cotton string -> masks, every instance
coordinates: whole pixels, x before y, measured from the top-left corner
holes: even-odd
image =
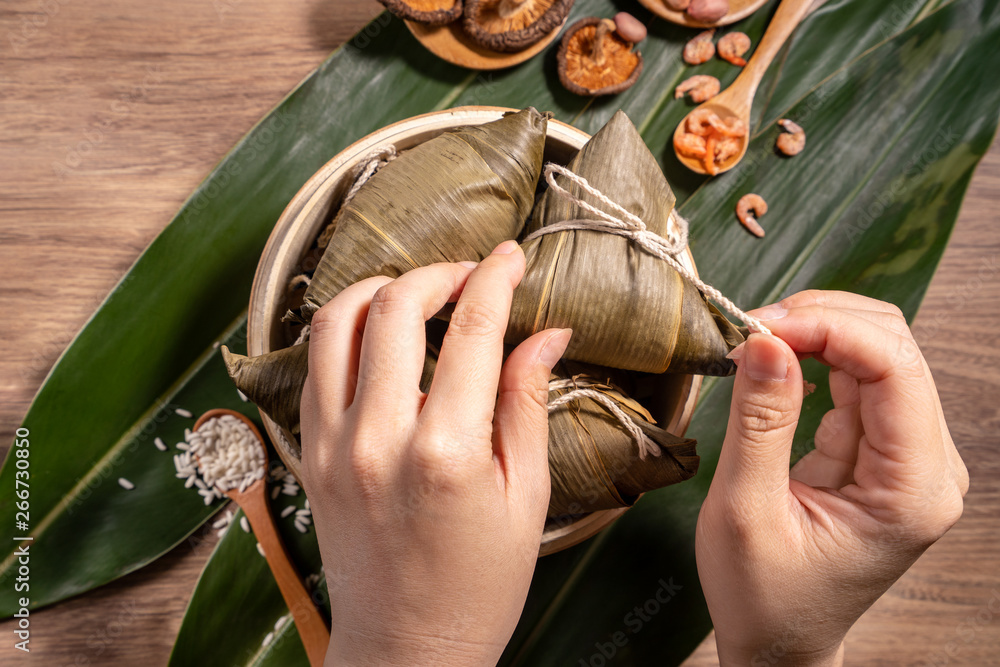
[[[311,329],[311,325],[307,323],[303,327],[298,337],[292,345],[298,345],[303,343],[309,340]]]
[[[548,401],[548,412],[552,413],[562,406],[581,398],[589,398],[597,402],[610,412],[617,419],[638,445],[640,459],[645,459],[647,453],[657,456],[661,455],[660,447],[645,435],[634,419],[621,409],[613,399],[601,392],[585,387],[598,385],[575,377],[574,379],[551,380],[549,384],[549,392],[574,387],[571,391]]]
[[[365,183],[380,169],[399,156],[393,144],[382,147],[375,148],[363,157],[359,164],[355,181],[341,203],[341,208],[350,202]]]
[[[350,202],[365,183],[379,170],[398,156],[395,146],[391,145],[376,148],[370,151],[360,160],[355,170],[356,175],[354,183],[344,197],[341,203],[341,209]],[[288,287],[290,291],[303,283],[307,286],[312,279],[304,275],[292,277]],[[306,323],[294,344],[297,345],[309,340],[310,326]]]
[[[744,312],[718,290],[704,282],[677,260],[675,256],[684,251],[688,243],[688,222],[673,209],[670,214],[674,224],[665,238],[649,231],[645,223],[592,186],[586,179],[559,165],[548,163],[545,167],[545,178],[550,187],[557,195],[597,216],[601,220],[572,220],[559,222],[536,231],[525,238],[525,242],[549,233],[578,229],[600,231],[618,235],[631,239],[655,256],[665,261],[690,282],[705,296],[715,301],[727,311],[754,331],[767,334],[772,333],[760,320]],[[556,173],[563,175],[620,216],[616,217],[595,207],[568,191],[558,184],[555,177]]]

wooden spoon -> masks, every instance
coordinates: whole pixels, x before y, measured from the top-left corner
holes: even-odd
[[[675,142],[679,137],[690,115],[701,109],[709,109],[714,112],[723,120],[732,117],[740,118],[749,128],[751,107],[756,90],[766,70],[784,43],[812,5],[814,0],[784,0],[779,6],[768,28],[749,61],[735,81],[724,91],[692,110],[680,123],[674,133]],[[741,137],[741,147],[737,154],[718,167],[718,174],[727,171],[739,163],[746,153],[749,136]],[[680,155],[674,148],[680,162],[693,171],[703,174],[708,174],[701,160]]]
[[[266,474],[265,477],[254,482],[242,492],[237,489],[228,490],[224,493],[242,508],[263,551],[283,597],[292,615],[312,667],[319,667],[323,665],[330,639],[329,630],[294,568],[275,526],[267,496]],[[229,415],[239,419],[251,429],[264,455],[264,467],[267,471],[267,453],[261,435],[252,421],[236,411],[225,409],[212,409],[201,415],[194,425],[195,431],[209,419]]]

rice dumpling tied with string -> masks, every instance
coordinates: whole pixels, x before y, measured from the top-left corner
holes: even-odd
[[[514,295],[507,340],[512,345],[547,327],[572,327],[575,333],[564,361],[550,382],[549,461],[552,489],[549,517],[631,506],[641,493],[689,479],[698,469],[695,441],[666,433],[631,395],[635,371],[726,375],[734,368],[726,356],[744,337],[691,283],[632,239],[593,229],[559,230],[524,242],[528,270]],[[337,212],[326,250],[306,291],[300,319],[305,320],[347,286],[373,275],[397,276],[417,267],[441,261],[480,260],[503,240],[518,237],[530,212],[542,166],[546,117],[531,108],[489,124],[450,131],[405,152],[373,174]],[[577,155],[567,167],[642,220],[655,233],[666,236],[675,200],[656,162],[627,116],[619,112]],[[250,359],[223,350],[228,371],[240,389],[278,424],[294,434],[299,431],[299,404],[308,366],[308,342]],[[529,233],[569,220],[593,220],[594,214],[549,188],[534,207]],[[440,329],[429,341],[421,387],[428,389],[445,323],[431,320],[427,330]],[[574,184],[559,180],[572,194],[600,208],[601,204]]]
[[[579,396],[550,410],[548,452],[551,488],[548,516],[553,517],[631,506],[642,493],[687,480],[696,474],[699,462],[695,440],[680,438],[658,427],[647,410],[617,387],[595,379],[600,376],[597,366],[587,370],[595,375],[575,374],[569,378],[566,364],[556,366],[550,385],[550,405],[561,396],[566,396],[575,389],[588,389],[604,399],[600,402],[593,394]],[[609,400],[641,431],[644,437],[641,442],[607,406]]]
[[[655,420],[641,404],[629,396],[621,385],[629,385],[632,373],[564,360],[556,365],[550,378],[548,433],[548,462],[551,484],[551,493],[547,514],[549,518],[632,506],[641,494],[687,480],[696,474],[700,460],[696,450],[696,441],[675,436],[655,425]],[[422,390],[428,391],[435,370],[442,333],[428,344],[421,384]],[[561,396],[570,399],[564,404],[555,403]]]
[[[251,358],[231,352],[226,346],[222,346],[221,352],[230,377],[239,390],[278,424],[294,434],[299,431],[301,393],[308,371],[308,356],[309,344],[307,342]]]
[[[512,345],[545,328],[572,328],[575,332],[564,357],[605,366],[656,373],[669,372],[724,376],[735,372],[735,365],[725,356],[744,339],[738,328],[727,320],[695,287],[666,262],[642,248],[630,238],[594,229],[568,229],[538,236],[521,244],[527,259],[526,273],[514,295],[506,341]],[[580,151],[566,167],[609,198],[645,222],[649,231],[664,237],[668,232],[675,198],[656,161],[629,118],[620,110]],[[527,230],[528,234],[564,221],[599,220],[598,216],[548,188],[536,205]],[[600,210],[607,207],[577,185],[557,175],[558,182],[573,195]]]
[[[395,278],[410,270],[437,262],[480,261],[502,241],[518,237],[531,210],[542,166],[547,117],[531,107],[484,125],[463,127],[445,133],[408,150],[375,173],[337,213],[336,227],[305,294],[301,314],[304,320],[311,320],[312,313],[348,286],[368,277],[383,275]]]
[[[309,321],[315,311],[349,285],[375,275],[396,277],[414,268],[438,262],[479,261],[501,242],[519,236],[532,206],[542,164],[547,117],[531,107],[486,124],[456,128],[404,152],[373,174],[336,213],[333,232],[303,298],[299,319]],[[307,347],[300,345],[248,359],[224,349],[226,367],[238,388],[277,422],[290,430],[298,423],[299,400],[307,369]]]

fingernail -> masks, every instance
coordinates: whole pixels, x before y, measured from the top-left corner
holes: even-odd
[[[760,382],[773,382],[786,380],[788,372],[788,362],[780,347],[773,341],[764,339],[770,337],[766,334],[754,333],[746,341],[740,365],[751,379]]]
[[[510,254],[518,247],[518,243],[514,240],[505,241],[496,247],[491,254],[502,255]]]
[[[779,319],[785,317],[788,311],[779,304],[772,304],[761,308],[753,310],[748,313],[761,321],[766,321]]]
[[[743,357],[745,346],[745,342],[735,347],[730,353],[725,356],[732,361],[737,362]]]
[[[547,368],[551,370],[562,357],[567,347],[573,333],[572,329],[566,328],[559,331],[551,335],[545,342],[539,354],[538,361]]]
[[[478,262],[468,261],[462,261],[457,263],[466,268],[470,269],[474,269],[478,266]]]

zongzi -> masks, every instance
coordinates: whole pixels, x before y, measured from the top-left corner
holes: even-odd
[[[512,345],[546,328],[571,328],[575,331],[565,357],[604,366],[657,373],[674,372],[710,375],[729,375],[736,369],[726,356],[744,337],[694,286],[663,261],[626,238],[594,229],[562,230],[531,239],[522,245],[528,265],[520,286],[515,290],[506,340]],[[579,151],[567,168],[589,181],[592,186],[645,222],[650,232],[666,236],[675,199],[656,161],[628,117],[620,111]],[[594,220],[598,217],[577,204],[562,198],[550,188],[535,206],[527,232],[568,220]],[[562,185],[575,196],[599,208],[602,204],[572,182]]]
[[[548,424],[549,433],[548,456],[551,484],[551,493],[548,511],[550,517],[631,506],[642,493],[687,480],[696,473],[699,461],[694,440],[677,437],[656,426],[645,408],[614,386],[587,380],[586,376],[574,375],[573,381],[550,392],[550,400],[573,390],[575,385],[591,388],[616,404],[659,449],[659,455],[642,457],[640,446],[619,420],[594,398],[582,396],[550,413]],[[557,365],[552,380],[566,376],[565,366]]]
[[[301,314],[305,319],[346,287],[368,277],[379,275],[397,277],[412,269],[438,262],[480,261],[501,242],[518,236],[530,212],[542,165],[547,118],[532,107],[483,125],[463,127],[443,134],[406,151],[373,175],[338,213],[337,226],[305,294]]]

